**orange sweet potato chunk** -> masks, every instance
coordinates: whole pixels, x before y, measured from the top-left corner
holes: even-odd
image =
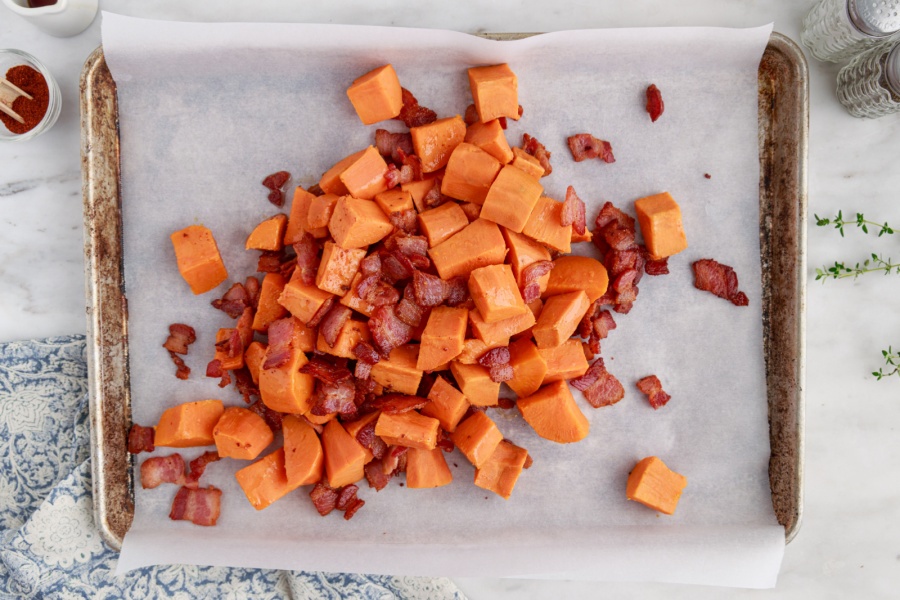
[[[315,281],[318,288],[329,293],[342,296],[349,291],[353,278],[357,273],[361,262],[366,255],[366,249],[345,249],[330,241],[324,243],[323,251]]]
[[[278,214],[258,224],[248,237],[245,245],[245,249],[252,249],[270,251],[275,251],[280,250],[283,246],[283,239],[288,219],[286,215],[282,214]]]
[[[371,376],[374,381],[388,389],[405,394],[415,395],[417,391],[423,374],[422,370],[417,368],[419,346],[414,344],[407,344],[396,348],[391,351],[387,360],[383,358],[372,367]]]
[[[465,414],[470,405],[465,396],[442,377],[438,376],[428,395],[429,402],[421,410],[421,414],[437,419],[444,430],[451,433],[455,430],[459,422]]]
[[[350,194],[344,183],[341,181],[340,176],[346,169],[360,158],[366,152],[366,148],[348,156],[340,160],[323,174],[319,181],[319,187],[327,194],[334,194],[340,196]]]
[[[513,157],[510,165],[521,170],[536,179],[539,179],[545,175],[545,170],[538,159],[519,148],[512,149]]]
[[[253,460],[267,447],[272,443],[275,437],[263,418],[254,412],[242,407],[227,407],[212,431],[219,457],[247,460]]]
[[[438,448],[426,450],[411,447],[407,454],[406,483],[408,488],[419,489],[440,487],[452,483],[452,475],[443,456],[444,452]]]
[[[528,452],[524,449],[504,440],[500,442],[490,457],[480,468],[476,470],[474,482],[476,486],[494,492],[505,499],[509,498],[528,458]]]
[[[283,245],[290,245],[299,242],[302,237],[304,232],[308,231],[307,218],[312,199],[317,197],[298,186],[294,192],[290,214],[283,239]],[[319,238],[327,235],[327,228],[323,231],[309,231],[309,233],[315,237]]]
[[[325,301],[334,295],[324,291],[315,286],[307,285],[298,279],[293,278],[286,284],[278,298],[278,303],[304,324],[310,321]]]
[[[687,484],[687,480],[684,476],[669,469],[662,460],[654,456],[641,459],[629,475],[627,483],[626,496],[629,500],[637,501],[657,511],[670,515],[674,513],[683,490]]]
[[[429,250],[429,254],[441,278],[446,279],[461,275],[466,275],[476,268],[503,263],[507,250],[500,230],[495,223],[484,219],[478,219],[465,227],[457,233]]]
[[[249,344],[244,353],[246,365],[251,375],[254,384],[258,384],[259,375],[264,358],[267,346],[258,341],[254,341]]]
[[[459,144],[453,151],[447,164],[442,182],[441,193],[455,199],[472,202],[478,204],[483,204],[490,188],[501,168],[500,162],[490,154],[476,146],[465,142]]]
[[[551,261],[551,256],[547,248],[523,234],[517,233],[506,228],[500,228],[509,251],[508,260],[517,283],[520,288],[524,287],[524,281],[523,272],[526,267],[538,261]],[[537,279],[542,292],[546,288],[549,278],[549,273]]]
[[[521,232],[540,243],[555,251],[566,253],[571,252],[571,225],[563,226],[561,222],[562,203],[551,198],[542,196],[535,206]]]
[[[323,195],[314,197],[310,200],[306,223],[306,228],[314,237],[319,238],[327,237],[328,233],[327,227],[334,209],[339,197],[334,194],[325,194]]]
[[[399,79],[392,65],[388,64],[373,70],[354,80],[346,92],[363,125],[369,125],[398,116],[402,107],[402,93]]]
[[[243,468],[236,472],[235,477],[252,506],[257,510],[262,510],[294,489],[288,482],[285,470],[285,462],[284,449],[280,448],[272,453],[250,465]]]
[[[486,463],[503,439],[503,434],[492,420],[484,412],[476,411],[461,423],[450,437],[456,446],[477,469]]]
[[[486,323],[477,309],[470,311],[469,318],[472,331],[476,337],[489,347],[503,346],[508,344],[511,337],[532,327],[535,323],[534,314],[529,310],[513,317],[492,323]]]
[[[416,366],[419,371],[430,371],[455,358],[459,355],[462,350],[468,321],[468,310],[464,308],[455,308],[444,306],[438,306],[432,310],[422,334]]]
[[[440,425],[437,419],[422,415],[415,411],[410,411],[405,413],[395,414],[381,413],[376,423],[375,434],[383,439],[387,444],[427,450],[431,450],[436,448],[438,432]]]
[[[533,329],[533,336],[539,348],[546,348],[560,345],[572,336],[591,303],[586,293],[582,290],[552,296],[548,298]]]
[[[668,192],[658,194],[642,198],[635,201],[635,208],[646,247],[653,256],[663,258],[674,255],[686,249],[688,245],[682,223],[680,207]]]
[[[325,426],[321,435],[321,442],[324,454],[324,463],[327,482],[333,488],[342,487],[363,479],[366,456],[365,450],[343,427],[337,420],[331,420]]]
[[[541,197],[543,188],[536,178],[511,165],[505,165],[497,176],[486,195],[480,215],[482,219],[487,219],[518,233],[522,232]]]
[[[318,334],[316,345],[316,351],[336,356],[355,360],[356,356],[353,352],[353,348],[360,342],[364,342],[371,343],[372,339],[367,323],[351,319],[348,319],[341,328],[336,339],[333,347],[328,345],[321,331]]]
[[[184,403],[168,409],[164,411],[156,428],[154,442],[155,446],[180,448],[213,445],[215,442],[213,432],[216,424],[221,417],[224,411],[223,403],[219,400],[210,399]]]
[[[170,236],[173,246],[179,271],[195,295],[204,293],[218,286],[227,278],[227,271],[222,260],[215,240],[211,231],[206,227],[199,225],[193,225],[175,232]]]
[[[260,395],[263,402],[268,408],[280,412],[292,414],[306,414],[312,406],[313,401],[312,396],[315,381],[311,375],[300,373],[299,369],[308,362],[304,352],[300,350],[301,340],[304,335],[299,323],[294,320],[294,332],[292,337],[290,358],[285,364],[260,371],[259,382]],[[272,347],[268,347],[266,355],[267,359]]]
[[[380,415],[380,411],[375,411],[375,412],[364,415],[353,421],[342,423],[345,429],[349,435],[358,441],[357,436],[362,429],[371,423],[376,421]],[[363,447],[366,454],[365,463],[367,463],[374,459],[374,456],[368,448]]]
[[[375,202],[343,195],[337,203],[328,226],[331,234],[337,244],[346,249],[363,248],[381,240],[393,231],[393,226],[383,212]]]
[[[521,339],[509,345],[510,359],[510,364],[513,370],[513,378],[505,383],[521,398],[529,396],[535,393],[541,386],[547,371],[547,366],[545,361],[534,344],[530,339]]]
[[[278,273],[267,273],[264,277],[261,285],[258,306],[252,325],[252,329],[263,332],[267,330],[270,323],[287,315],[287,309],[277,302],[282,293],[287,282],[283,276]]]
[[[374,199],[376,203],[389,218],[392,213],[415,209],[411,193],[400,188],[395,188],[377,194]]]
[[[451,372],[464,395],[473,406],[496,406],[499,401],[500,382],[491,381],[489,370],[478,364],[468,365],[453,361],[450,365]]]
[[[505,117],[515,120],[519,120],[517,86],[517,77],[507,63],[497,65],[469,68],[468,75],[471,92],[480,121],[484,123],[500,117]]]
[[[469,222],[465,214],[458,204],[454,202],[447,202],[437,207],[421,212],[418,216],[418,221],[422,232],[426,237],[429,243],[429,247],[432,248],[449,238],[467,226]]]
[[[547,366],[547,371],[544,377],[543,384],[563,380],[567,380],[582,376],[589,369],[580,340],[574,337],[557,346],[537,349]]]
[[[282,422],[283,427],[285,471],[288,485],[294,489],[303,485],[318,483],[322,477],[324,466],[324,454],[320,440],[315,430],[302,419],[292,415],[287,415]]]
[[[437,179],[443,177],[443,168],[431,173],[423,174],[423,179],[400,184],[402,190],[410,193],[416,210],[423,213],[427,208],[424,203],[424,199],[427,193],[435,186]]]
[[[340,174],[339,178],[346,188],[351,196],[361,199],[372,200],[377,194],[387,190],[387,183],[384,176],[388,169],[386,162],[374,146],[368,146],[358,158],[354,161]]]
[[[358,291],[358,287],[363,278],[361,273],[357,273],[352,280],[350,290],[341,298],[340,303],[366,316],[371,316],[375,307],[359,297]]]
[[[580,256],[561,256],[554,261],[554,267],[549,276],[549,280],[546,288],[542,295],[544,299],[549,297],[575,291],[582,290],[588,295],[588,300],[592,303],[599,298],[606,292],[609,280],[607,271],[603,264],[592,258]]]
[[[528,311],[523,300],[510,265],[504,264],[499,264],[479,268],[472,271],[469,276],[468,287],[472,298],[484,322],[489,324],[518,316]]]
[[[466,124],[460,116],[456,116],[440,119],[425,125],[409,128],[415,153],[421,160],[423,173],[430,173],[446,166],[453,151],[464,140],[466,132]]]
[[[498,120],[494,119],[485,123],[481,122],[475,123],[469,126],[466,133],[465,142],[477,146],[495,158],[502,164],[506,164],[513,160],[514,156],[514,151],[510,148],[503,129]]]
[[[223,370],[234,370],[242,368],[244,364],[243,352],[238,353],[237,355],[232,357],[228,355],[225,343],[221,347],[219,344],[228,341],[234,331],[234,328],[222,328],[217,331],[216,338],[215,354],[214,359],[220,361]]]
[[[545,386],[532,395],[518,400],[516,404],[525,421],[529,423],[538,435],[546,439],[560,443],[570,443],[580,441],[589,434],[590,424],[575,402],[568,385],[565,381],[558,381]]]

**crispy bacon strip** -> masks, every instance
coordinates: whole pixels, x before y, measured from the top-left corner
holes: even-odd
[[[598,158],[604,162],[609,163],[615,163],[615,158],[612,151],[611,144],[604,140],[599,139],[587,133],[580,133],[567,138],[567,142],[573,158],[577,163],[589,159]]]
[[[187,520],[197,525],[206,526],[215,526],[220,513],[222,491],[210,485],[210,488],[192,489],[185,487],[180,488],[173,502],[169,518],[173,520]]]
[[[392,306],[379,306],[373,312],[368,322],[374,345],[382,356],[387,357],[393,349],[409,342],[413,335],[413,328],[398,318]]]
[[[309,285],[314,285],[317,271],[319,266],[319,259],[318,257],[319,247],[315,239],[307,232],[304,233],[300,240],[292,246],[296,254],[296,268],[295,273],[302,283]]]
[[[312,415],[325,416],[337,413],[344,419],[353,420],[359,415],[354,399],[356,394],[356,386],[349,378],[335,383],[326,383],[320,380],[316,384],[315,391],[313,397],[314,404],[311,410]]]
[[[655,84],[651,84],[646,91],[646,110],[651,118],[651,121],[654,122],[664,113],[664,105],[661,93]]]
[[[336,507],[336,503],[339,495],[338,491],[323,483],[317,483],[311,491],[309,495],[316,509],[322,517],[327,516]]]
[[[572,225],[574,231],[580,235],[584,235],[586,231],[586,209],[585,204],[577,195],[573,186],[568,186],[564,203],[562,208],[561,223],[564,227],[568,225]]]
[[[414,95],[405,88],[401,88],[403,105],[399,115],[394,119],[402,121],[408,128],[421,126],[435,121],[437,118],[435,111],[422,106],[418,102]]]
[[[372,421],[360,429],[356,436],[356,440],[365,448],[371,451],[374,457],[380,460],[387,454],[388,447],[384,441],[374,433],[377,419]]]
[[[333,347],[343,326],[350,317],[352,313],[352,309],[340,304],[335,304],[322,320],[319,330],[329,347]]]
[[[312,375],[313,377],[326,384],[333,385],[351,379],[352,375],[346,366],[346,359],[343,365],[332,362],[323,356],[313,356],[309,361],[298,370],[302,373]]]
[[[535,157],[544,169],[544,177],[552,174],[552,167],[550,163],[551,152],[549,151],[535,138],[526,133],[523,137],[522,149],[527,153]]]
[[[244,284],[239,282],[232,285],[226,292],[221,299],[212,300],[211,305],[215,308],[221,310],[227,314],[232,318],[238,318],[243,312],[245,308],[252,305],[251,298]]]
[[[747,306],[749,302],[745,293],[738,291],[738,278],[734,270],[729,266],[721,264],[712,259],[701,259],[692,264],[694,275],[694,286],[698,289],[709,292],[721,298],[728,300],[737,306]]]
[[[185,478],[183,486],[193,489],[198,488],[199,480],[204,473],[206,467],[209,463],[218,461],[221,458],[216,451],[208,451],[189,462],[190,472]]]
[[[640,379],[636,385],[639,390],[647,396],[650,404],[655,410],[665,405],[671,399],[670,395],[663,391],[661,383],[657,376],[651,375]]]
[[[250,300],[250,304],[255,311],[258,306],[260,291],[261,288],[259,280],[254,276],[250,276],[245,280],[244,287]]]
[[[275,368],[287,363],[290,358],[293,338],[293,333],[294,325],[292,316],[271,322],[268,329],[268,345],[265,361],[262,366],[263,369],[268,369]]]
[[[449,284],[439,277],[418,271],[413,272],[412,290],[416,303],[423,307],[432,307],[440,305],[446,300],[450,290]]]
[[[381,155],[389,158],[398,166],[402,166],[404,157],[399,151],[403,152],[407,155],[414,154],[411,137],[410,133],[391,133],[384,129],[377,129],[375,133],[375,145]]]
[[[611,374],[606,369],[602,358],[598,358],[588,369],[583,376],[569,381],[571,386],[583,392],[586,399],[594,408],[611,405],[620,401],[624,396],[624,389],[620,382]]]
[[[196,334],[194,329],[188,325],[180,323],[174,323],[169,326],[169,335],[166,341],[163,345],[169,352],[185,355],[188,353],[188,346],[196,340]]]
[[[366,464],[364,471],[367,481],[370,487],[375,489],[377,492],[386,487],[392,477],[392,474],[385,474],[383,471],[382,461],[379,459],[375,459]]]
[[[132,424],[128,434],[128,452],[132,454],[138,454],[141,452],[152,452],[155,450],[154,441],[155,430],[151,427],[144,427],[137,424]]]
[[[311,328],[317,328],[322,321],[329,312],[336,301],[336,296],[329,296],[322,304],[310,320],[305,324]]]
[[[163,483],[171,483],[179,485],[184,485],[185,479],[185,464],[181,454],[176,453],[166,456],[148,458],[140,466],[141,480],[141,486],[145,489],[152,489],[157,487]]]

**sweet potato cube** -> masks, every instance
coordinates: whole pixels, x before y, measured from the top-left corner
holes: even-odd
[[[284,449],[280,448],[272,453],[250,465],[238,470],[234,475],[252,506],[257,510],[262,510],[298,487],[292,487],[289,483],[286,475]]]
[[[471,92],[480,121],[484,123],[500,117],[505,117],[515,120],[519,120],[517,86],[517,77],[506,63],[497,65],[469,68],[468,75]]]
[[[440,425],[437,419],[422,415],[415,411],[410,411],[405,413],[395,414],[381,413],[376,423],[375,434],[383,439],[386,444],[428,450],[436,449],[438,431]]]
[[[396,348],[392,350],[387,361],[383,358],[372,367],[371,376],[374,381],[388,389],[405,394],[416,395],[423,373],[417,366],[419,345],[407,344]]]
[[[419,489],[440,487],[452,483],[452,475],[443,456],[444,452],[440,449],[424,450],[416,448],[412,448],[407,452],[406,483],[408,488]]]
[[[329,229],[334,239],[344,249],[363,248],[381,240],[393,231],[393,226],[375,202],[347,196],[339,198],[329,224]]]
[[[607,271],[603,264],[593,258],[581,256],[561,256],[554,261],[554,269],[550,272],[548,284],[541,297],[545,299],[549,297],[574,291],[583,290],[587,295],[591,304],[606,292],[609,280]]]
[[[395,188],[377,194],[374,199],[386,216],[390,217],[392,213],[415,209],[411,193],[399,188]]]
[[[508,264],[486,266],[473,270],[470,274],[468,282],[469,291],[480,314],[485,323],[494,323],[520,315],[528,311],[523,300],[511,268]]]
[[[421,341],[416,365],[418,370],[423,371],[434,370],[458,356],[462,350],[468,321],[468,310],[464,308],[455,308],[444,306],[438,306],[432,310],[421,336]]]
[[[317,238],[325,237],[327,234],[327,228],[314,231],[309,231],[308,226],[308,214],[312,199],[317,197],[298,186],[294,192],[290,214],[283,239],[283,245],[291,245],[299,242],[302,237],[304,232],[308,231],[312,235]]]
[[[342,487],[358,481],[364,477],[364,470],[366,458],[366,452],[362,445],[344,429],[345,428],[335,419],[330,421],[325,425],[321,435],[321,443],[323,448],[325,472],[328,485],[333,488]]]
[[[313,352],[316,348],[316,336],[317,330],[309,327],[304,323],[294,317],[294,335],[293,340],[296,348],[306,353]]]
[[[547,371],[547,366],[545,361],[534,344],[530,339],[522,339],[509,344],[510,364],[513,370],[513,378],[505,383],[521,398],[529,396],[536,393],[542,384]]]
[[[257,384],[259,379],[259,375],[266,351],[266,346],[258,341],[254,341],[249,344],[244,353],[245,363],[250,373],[253,383]]]
[[[547,197],[540,197],[521,232],[540,243],[555,251],[566,253],[571,252],[571,225],[563,226],[561,220],[562,203]]]
[[[343,423],[345,430],[355,439],[359,441],[357,437],[360,431],[365,427],[371,423],[376,422],[380,414],[379,410],[371,413],[364,415],[353,421]],[[365,462],[366,464],[375,458],[371,451],[363,446],[366,454]]]
[[[469,222],[465,214],[458,204],[454,202],[447,202],[437,207],[421,212],[418,216],[420,229],[427,239],[431,249],[468,226]]]
[[[356,356],[353,352],[353,348],[360,342],[364,342],[371,343],[372,339],[367,323],[350,319],[348,319],[341,328],[337,338],[333,347],[329,346],[324,338],[323,334],[319,331],[316,345],[316,349],[320,352],[330,354],[336,356],[355,360]]]
[[[438,376],[428,395],[429,402],[420,410],[423,415],[438,419],[442,428],[449,433],[453,432],[468,409],[470,405],[465,396],[442,377]]]
[[[503,263],[507,250],[499,229],[495,223],[484,219],[478,219],[428,251],[441,278],[446,279],[461,275],[466,275],[474,269],[489,265]]]
[[[479,364],[467,365],[454,361],[450,365],[451,371],[462,392],[473,406],[496,406],[499,402],[500,383],[491,380],[489,370]]]
[[[464,340],[462,351],[455,360],[463,364],[476,364],[478,359],[489,350],[496,347],[508,345],[506,343],[489,346],[481,340],[477,338],[472,338]]]
[[[260,295],[257,310],[254,316],[252,327],[255,331],[266,331],[270,323],[287,315],[288,310],[277,301],[282,293],[287,282],[283,276],[278,273],[267,273],[264,277],[260,289]]]
[[[222,401],[210,399],[184,403],[170,408],[164,411],[156,427],[154,442],[155,446],[180,448],[213,445],[215,442],[213,434],[214,427],[224,412],[224,407]]]
[[[313,401],[312,397],[315,381],[311,375],[300,373],[299,369],[308,362],[305,353],[299,348],[301,339],[304,335],[295,318],[290,352],[290,356],[287,362],[279,366],[261,369],[259,377],[259,388],[262,401],[268,408],[280,412],[292,414],[306,414],[312,406]],[[271,345],[267,350],[265,359],[270,356],[272,349]]]
[[[170,236],[173,246],[179,271],[195,295],[204,293],[218,286],[227,278],[227,271],[219,253],[217,245],[212,233],[208,228],[200,225],[193,225],[175,232]]]
[[[245,245],[245,249],[252,249],[270,251],[275,251],[280,250],[283,246],[283,239],[288,219],[286,215],[280,213],[258,224],[248,237]]]
[[[349,195],[349,191],[339,177],[347,168],[358,160],[366,151],[366,148],[348,156],[342,159],[323,174],[319,181],[319,187],[327,194],[334,194],[340,196]]]
[[[414,152],[421,160],[423,173],[429,173],[435,171],[447,165],[452,151],[464,140],[466,132],[466,126],[460,115],[441,119],[425,125],[410,128]]]
[[[278,303],[285,308],[295,317],[304,323],[309,322],[327,299],[331,298],[333,294],[324,291],[315,286],[307,285],[298,279],[292,278],[284,287],[278,299]]]
[[[529,423],[538,435],[546,439],[560,443],[570,443],[580,441],[589,434],[590,424],[575,402],[568,385],[565,381],[557,381],[543,387],[530,396],[518,400],[516,404],[525,421]]]
[[[424,202],[424,197],[434,188],[438,177],[443,177],[443,170],[437,170],[437,171],[423,175],[423,179],[409,182],[401,184],[401,190],[409,192],[412,198],[416,211],[423,212],[428,209]]]
[[[350,290],[341,298],[340,303],[366,316],[371,316],[372,312],[374,311],[375,307],[359,297],[358,291],[358,287],[363,278],[361,274],[357,273],[354,277],[351,283]]]
[[[674,513],[683,490],[687,484],[687,480],[684,476],[669,469],[662,460],[654,456],[643,458],[629,474],[625,496],[630,500],[634,500],[662,513],[670,515]]]
[[[585,234],[578,234],[573,227],[571,239],[571,243],[591,242],[593,238],[593,234],[591,230],[585,229]]]
[[[542,384],[563,380],[567,380],[582,376],[587,370],[589,366],[586,359],[579,339],[570,339],[557,346],[537,349],[547,366],[547,370]]]
[[[384,176],[388,169],[386,162],[374,146],[370,146],[338,176],[352,197],[371,201],[377,194],[387,190],[387,182]]]
[[[232,406],[226,409],[213,429],[213,435],[219,456],[225,458],[233,458],[245,460],[253,460],[267,447],[271,444],[274,439],[273,433],[263,418],[256,413],[245,408]]]
[[[536,179],[539,179],[545,175],[545,170],[538,159],[519,148],[512,148],[513,158],[510,165],[521,170]]]
[[[474,145],[463,142],[459,144],[453,151],[448,161],[442,182],[441,193],[460,200],[483,204],[490,188],[501,168],[500,162],[490,154]]]
[[[327,227],[334,209],[339,197],[334,194],[325,194],[321,196],[316,196],[310,201],[309,208],[307,215],[307,229],[315,238],[327,237]],[[316,234],[322,233],[322,235]]]
[[[400,82],[392,65],[388,64],[371,71],[354,80],[347,91],[347,95],[363,124],[369,125],[398,116],[403,106]]]
[[[349,291],[353,278],[359,270],[360,263],[366,255],[366,249],[345,249],[328,240],[324,245],[323,252],[316,277],[316,286],[322,290],[337,295],[342,296]]]
[[[543,188],[536,178],[511,165],[505,165],[497,176],[490,188],[484,201],[480,217],[493,221],[518,233],[523,231],[543,192]]]
[[[539,298],[526,305],[536,321],[540,316],[543,306],[543,301]],[[532,338],[533,324],[531,327],[519,333],[511,335],[511,339],[515,340]]]
[[[244,365],[244,359],[242,350],[235,356],[228,356],[227,347],[227,342],[235,330],[232,328],[221,328],[217,331],[216,338],[215,354],[214,359],[220,361],[223,371],[241,369]]]
[[[458,425],[457,429],[450,436],[456,446],[477,469],[485,464],[503,439],[503,435],[494,422],[483,411],[476,411]]]
[[[469,126],[466,132],[465,142],[477,146],[495,158],[502,164],[506,164],[513,160],[514,156],[514,152],[510,147],[506,138],[505,133],[498,120],[494,119],[485,123],[481,122],[475,123]]]
[[[524,449],[504,440],[500,442],[490,457],[481,467],[476,470],[474,482],[476,486],[494,492],[505,499],[509,498],[519,477],[523,470],[529,453]]]
[[[323,425],[336,418],[338,413],[332,413],[323,416],[315,415],[309,412],[302,416],[310,423],[317,425]]]
[[[651,255],[660,258],[664,258],[678,253],[686,249],[688,245],[682,223],[680,207],[667,191],[659,194],[642,198],[635,201],[635,208],[645,244]]]
[[[521,233],[517,233],[506,228],[500,228],[509,251],[508,260],[517,284],[520,288],[524,287],[524,281],[523,272],[526,267],[538,261],[548,261],[552,259],[548,250],[542,245]],[[541,290],[545,289],[549,278],[549,273],[538,279]]]
[[[285,470],[288,484],[292,489],[305,485],[317,483],[321,481],[324,465],[324,454],[319,437],[314,429],[301,418],[291,415],[286,415],[282,422],[283,429]]]
[[[549,297],[543,306],[541,314],[533,329],[533,336],[539,348],[546,348],[560,345],[571,337],[578,327],[579,323],[591,304],[586,293],[582,290]]]
[[[469,311],[469,319],[474,335],[489,347],[503,346],[508,344],[511,336],[529,329],[535,324],[535,318],[532,312],[528,310],[516,316],[492,323],[486,323],[477,309]]]

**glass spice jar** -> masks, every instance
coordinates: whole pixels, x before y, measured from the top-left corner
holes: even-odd
[[[887,43],[872,49],[856,57],[837,74],[837,97],[853,116],[875,118],[900,111],[900,42],[892,44]]]
[[[886,40],[900,31],[900,0],[820,0],[809,12],[803,22],[800,38],[802,42],[816,58],[823,61],[838,62],[851,57]]]

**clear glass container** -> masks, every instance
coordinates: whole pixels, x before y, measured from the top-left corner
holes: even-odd
[[[0,123],[0,142],[17,141],[25,141],[33,138],[50,129],[56,121],[59,115],[61,106],[61,94],[57,82],[48,69],[33,56],[23,51],[12,49],[0,49],[0,77],[5,77],[8,70],[14,66],[27,65],[40,72],[46,81],[48,86],[49,102],[46,112],[41,120],[32,129],[20,134],[13,133],[2,123]]]
[[[859,55],[840,71],[837,78],[837,97],[853,116],[875,118],[900,111],[900,42],[884,44]]]
[[[801,41],[817,59],[824,61],[837,62],[847,59],[900,33],[900,0],[820,0],[810,11],[804,20],[800,37]]]

